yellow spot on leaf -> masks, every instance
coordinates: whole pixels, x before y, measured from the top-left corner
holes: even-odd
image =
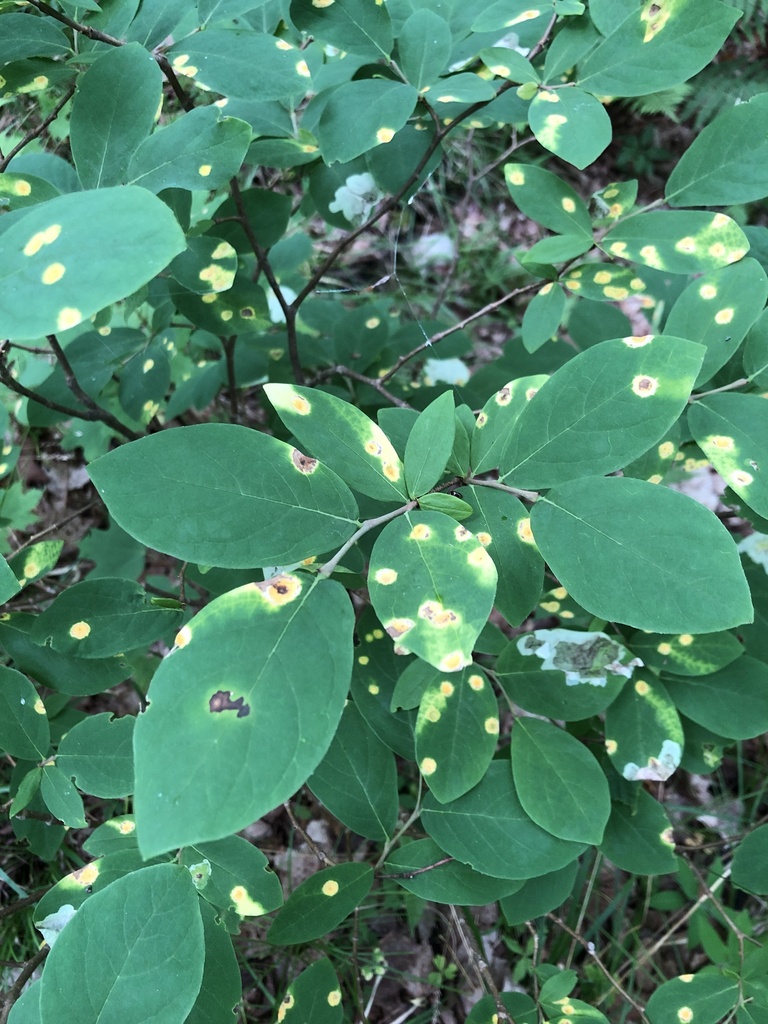
[[[30,195],[32,188],[29,182],[22,179],[15,181],[13,188],[15,195],[22,197]]]
[[[27,580],[31,579],[37,575],[40,570],[38,563],[31,559],[24,565],[23,575]]]
[[[226,290],[230,288],[234,280],[235,274],[234,270],[228,270],[216,263],[212,263],[200,271],[198,276],[202,280],[208,283],[218,292]],[[203,301],[215,301],[215,292],[214,297],[210,299],[208,295],[203,297]]]
[[[328,897],[334,897],[339,891],[339,885],[337,881],[333,880],[328,880],[323,884],[321,892]]]
[[[236,912],[241,916],[260,916],[265,913],[265,909],[263,905],[251,898],[246,888],[241,885],[237,885],[231,890],[229,895],[235,906]]]
[[[298,75],[302,77],[309,78],[310,76],[310,71],[306,61],[302,60],[296,64],[296,71]]]
[[[508,181],[515,186],[521,186],[525,184],[525,174],[520,170],[516,169],[508,173]]]
[[[684,1006],[677,1011],[677,1017],[681,1024],[689,1024],[693,1020],[694,1014],[690,1007]]]
[[[604,295],[608,298],[615,301],[620,301],[626,299],[629,295],[628,289],[621,287],[605,287],[603,290]]]
[[[376,133],[376,139],[381,144],[387,144],[393,139],[395,132],[393,129],[386,127],[381,127]]]
[[[442,696],[449,697],[453,695],[455,691],[455,688],[453,684],[446,680],[441,682],[439,689]]]
[[[497,717],[490,717],[485,720],[484,725],[485,732],[491,735],[499,735],[499,721]]]
[[[538,392],[538,388],[532,387],[526,389],[525,394],[526,401],[530,401],[534,395]]]
[[[646,681],[642,680],[638,680],[635,684],[634,688],[637,693],[642,696],[647,695],[650,691],[650,686]]]
[[[487,551],[482,546],[475,549],[467,555],[467,560],[469,564],[482,569],[488,569],[494,565]]]
[[[292,994],[288,993],[284,998],[278,1010],[277,1021],[278,1019],[278,1024],[282,1024],[288,1010],[292,1009],[296,1000]]]
[[[729,479],[731,483],[737,486],[745,487],[749,485],[753,482],[753,476],[746,471],[736,470],[729,475]]]
[[[335,1007],[339,1005],[341,1001],[341,994],[340,990],[334,990],[328,994],[327,999],[328,1004],[332,1007]]]
[[[118,828],[119,832],[124,835],[130,834],[135,830],[136,826],[134,821],[126,820],[119,823]]]
[[[549,294],[552,290],[554,286],[553,282],[549,282],[540,289],[539,294],[541,295],[545,295]]]
[[[55,224],[48,228],[38,232],[32,236],[23,249],[24,255],[31,256],[37,253],[44,245],[48,245],[55,241],[59,236],[61,232],[61,225]]]
[[[722,228],[726,226],[730,223],[730,218],[726,215],[721,213],[717,213],[713,218],[711,225],[712,228],[718,229]]]
[[[610,217],[615,219],[619,217],[624,211],[624,205],[620,203],[615,203],[610,205],[608,212]]]
[[[724,308],[717,313],[714,318],[716,323],[720,325],[724,325],[729,323],[733,320],[734,314],[733,308]]]
[[[289,405],[292,410],[302,416],[310,414],[311,408],[310,403],[302,396],[296,395],[291,399]]]
[[[726,250],[723,244],[718,242],[710,246],[708,250],[709,254],[715,258],[720,259],[724,257]]]
[[[479,542],[485,547],[486,547],[492,543],[492,537],[489,533],[485,532],[481,532],[476,535]]]
[[[106,337],[111,334],[112,328],[108,326],[98,328],[98,334],[101,336]]]
[[[661,269],[663,265],[657,249],[654,245],[646,245],[641,248],[639,252],[640,257],[649,265],[654,268]]]
[[[594,278],[594,282],[599,285],[604,285],[609,283],[612,279],[612,274],[606,270],[602,270],[595,273]]]
[[[578,291],[581,287],[581,282],[572,278],[566,279],[566,286],[573,291]]]
[[[211,304],[217,301],[218,296],[215,292],[211,292],[205,294],[201,296],[201,301],[206,304]]]
[[[571,619],[575,617],[575,613],[569,610],[562,610],[560,613],[560,617],[563,619]]]
[[[211,254],[211,258],[215,260],[220,260],[226,258],[232,257],[236,254],[234,249],[228,242],[224,241],[218,244]]]
[[[646,375],[637,375],[632,382],[632,391],[640,397],[648,397],[654,395],[658,389],[659,383],[657,379]]]
[[[382,465],[382,469],[384,476],[392,482],[396,482],[400,476],[400,471],[397,465],[385,461]]]
[[[666,441],[659,445],[657,450],[660,458],[666,460],[672,457],[675,452],[675,445],[670,441]]]
[[[428,526],[424,524],[416,524],[412,529],[409,535],[410,539],[413,539],[419,541],[427,540],[431,536],[431,532]]]
[[[426,757],[421,760],[420,767],[422,775],[427,776],[431,776],[437,770],[437,762],[432,758]]]
[[[375,696],[380,692],[380,688],[377,684],[371,683],[368,687],[368,692]]]
[[[85,887],[93,884],[99,876],[99,868],[94,861],[80,869],[71,873],[71,878],[79,884]]]
[[[198,169],[198,174],[202,177],[206,177],[210,175],[213,167],[209,164],[202,164]]]
[[[707,443],[721,451],[728,452],[733,451],[735,446],[733,437],[721,435],[714,435],[707,438]]]
[[[477,675],[471,675],[468,680],[468,683],[471,689],[477,692],[483,691],[485,685],[484,680],[481,676]]]
[[[363,655],[358,658],[358,663],[363,666],[368,665],[370,660],[367,655]]]
[[[662,475],[657,473],[658,474],[653,474],[647,478],[647,482],[654,484],[659,484],[663,479]]]
[[[220,311],[220,318],[226,322],[230,320],[234,315],[232,310],[227,309]]]
[[[482,429],[486,425],[488,418],[486,413],[480,412],[478,415],[476,422],[477,429]]]
[[[302,588],[301,580],[296,576],[289,574],[279,574],[267,580],[253,585],[270,605],[280,606],[292,602],[300,595]]]
[[[530,523],[530,518],[523,518],[518,522],[516,530],[518,538],[524,543],[533,544],[534,542],[534,538]]]
[[[604,744],[607,753],[612,756],[616,753],[617,749],[617,742],[612,739],[606,739]]]
[[[540,602],[540,607],[544,610],[550,613],[554,613],[558,612],[561,606],[559,601],[555,601]]]
[[[561,201],[561,205],[566,212],[571,213],[575,212],[576,206],[574,200],[570,197],[563,197]]]
[[[679,980],[684,983],[689,983],[693,980],[694,976],[693,974],[686,974],[679,976]]]
[[[450,672],[457,671],[471,663],[471,659],[467,658],[461,651],[454,651],[443,657],[439,663],[438,668],[442,671]]]
[[[681,646],[686,647],[692,645],[694,641],[694,637],[689,634],[682,634],[678,636],[678,642]]]
[[[384,633],[381,629],[377,628],[372,631],[373,639],[380,640],[384,638]]]
[[[436,723],[441,718],[441,713],[439,709],[434,706],[428,707],[425,713],[425,717],[428,721],[432,723]]]
[[[387,633],[393,640],[397,640],[414,628],[415,622],[409,618],[398,618],[390,621],[385,627]]]
[[[637,291],[645,289],[645,283],[642,279],[635,277],[630,282],[630,289]]]
[[[454,535],[457,541],[463,542],[471,538],[472,534],[463,526],[459,525],[454,529]]]
[[[608,247],[610,252],[615,255],[620,257],[624,255],[626,251],[627,247],[627,243],[619,241],[614,242]]]
[[[40,715],[45,715],[46,711],[45,707],[41,699],[38,697],[35,702],[33,707],[35,712]]]
[[[704,284],[699,290],[700,297],[706,300],[710,300],[717,296],[717,289],[714,285],[708,284]]]
[[[78,621],[70,627],[69,634],[74,640],[81,640],[87,638],[91,632],[91,627],[86,621]]]
[[[496,393],[495,397],[495,401],[499,406],[504,407],[510,403],[511,399],[511,391],[509,387],[505,386]]]
[[[191,630],[189,626],[185,624],[176,635],[175,640],[175,646],[178,648],[182,648],[187,646],[191,639]]]
[[[65,330],[75,326],[83,321],[82,313],[78,309],[71,307],[63,307],[60,311],[57,317],[57,326],[58,330]]]
[[[555,92],[544,89],[542,89],[539,94],[539,97],[541,101],[552,103],[559,103],[560,99]]]
[[[398,579],[398,574],[394,569],[388,568],[381,568],[375,574],[375,580],[382,585],[387,586],[392,584]]]
[[[365,321],[365,327],[370,330],[374,329],[380,325],[381,321],[379,317],[371,317]]]
[[[615,187],[611,187],[604,190],[603,194],[603,198],[608,200],[613,198],[619,194],[619,190]]]

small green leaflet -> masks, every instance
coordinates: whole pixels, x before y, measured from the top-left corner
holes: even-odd
[[[504,166],[505,179],[512,198],[524,214],[555,233],[583,237],[586,248],[592,244],[592,224],[587,207],[572,187],[553,173],[535,165],[509,163]]]
[[[284,901],[279,878],[271,869],[265,855],[251,843],[239,836],[229,836],[219,841],[188,846],[181,851],[180,862],[189,869],[196,887],[203,899],[223,912],[233,911],[238,919],[261,916],[280,907]]]
[[[267,934],[267,940],[273,944],[286,945],[308,942],[322,937],[339,925],[366,897],[373,882],[373,870],[370,865],[354,862],[349,862],[317,872],[301,884],[292,894],[274,921]]]
[[[714,632],[752,621],[753,611],[749,590],[732,537],[714,515],[693,500],[661,486],[628,478],[587,477],[556,487],[534,505],[530,523],[539,548],[555,575],[576,601],[596,617],[658,632]]]
[[[440,481],[453,450],[455,433],[455,409],[453,393],[447,390],[421,412],[409,434],[404,454],[405,480],[408,493],[411,497],[421,497]]]
[[[475,17],[472,26],[472,31],[477,33],[494,32],[501,29],[508,29],[522,23],[528,22],[545,14],[552,5],[550,0],[545,3],[533,3],[528,0],[497,0]]]
[[[608,254],[669,273],[689,275],[718,269],[741,260],[750,248],[749,242],[740,227],[729,217],[722,213],[713,214],[702,211],[664,211],[652,210],[620,222],[597,244]]]
[[[403,478],[403,466],[393,446],[382,430],[362,412],[352,405],[322,391],[285,384],[267,384],[263,389],[285,425],[299,441],[356,490],[379,500],[400,502],[407,499]]]
[[[50,745],[50,730],[45,708],[35,689],[26,677],[14,669],[0,666],[0,749],[14,757],[30,761],[39,762],[47,755]]]
[[[229,290],[233,285],[237,269],[237,255],[235,249],[227,242],[218,237],[208,235],[192,236],[187,239],[187,249],[173,260],[168,270],[182,286],[189,291],[204,295]]]
[[[526,308],[523,318],[522,327],[523,344],[528,352],[535,352],[555,334],[563,317],[566,301],[565,294],[561,288],[552,282],[548,282],[536,294]]]
[[[512,485],[525,488],[544,488],[592,473],[608,473],[621,468],[660,440],[684,410],[704,354],[701,346],[681,338],[645,336],[605,341],[577,354],[545,382],[523,409],[511,428],[499,465],[501,479]]]
[[[573,86],[559,89],[544,88],[539,91],[530,104],[528,117],[531,130],[540,144],[562,159],[581,169],[594,162],[611,142],[612,128],[610,119],[603,105],[594,95]]]
[[[69,828],[85,828],[87,823],[85,818],[83,801],[72,782],[54,763],[44,763],[40,787],[40,792],[47,808],[51,814]]]
[[[683,730],[674,703],[666,689],[653,675],[638,670],[631,685],[627,685],[607,710],[605,719],[606,749],[616,770],[627,780],[665,782],[680,765],[684,742]]]
[[[76,326],[96,312],[134,292],[161,271],[185,246],[184,237],[174,215],[165,203],[135,185],[61,195],[29,209],[0,236],[0,335],[12,339],[39,337]],[[93,266],[98,266],[99,274],[93,274]]]
[[[768,468],[768,403],[762,396],[727,393],[711,396],[693,404],[688,415],[688,424],[694,439],[717,471],[731,488],[759,515],[768,518],[768,484],[765,479]]]
[[[174,651],[163,662],[150,683],[150,707],[137,720],[134,744],[136,764],[135,810],[141,851],[148,857],[184,844],[216,840],[240,829],[290,797],[305,782],[325,754],[340,719],[351,676],[353,608],[343,587],[334,581],[312,581],[305,576],[281,574],[261,584],[250,584],[217,598],[180,630]],[[313,673],[296,672],[296,651],[312,651]],[[200,748],[207,751],[205,760],[199,757]]]
[[[634,874],[653,875],[675,872],[677,867],[672,826],[663,806],[642,788],[638,788],[636,805],[633,809],[615,799],[600,850],[618,868]]]
[[[70,43],[59,24],[50,18],[29,18],[24,12],[3,13],[3,33],[0,45],[0,66],[30,57],[67,57],[71,51]]]
[[[306,969],[289,985],[288,990],[279,1007],[277,1019],[282,1024],[341,1024],[343,1017],[342,996],[337,977],[329,959],[323,957]]]
[[[21,585],[15,573],[10,567],[5,559],[0,558],[0,604],[4,604],[19,592]]]
[[[117,523],[137,540],[181,559],[226,568],[290,564],[328,551],[342,544],[355,532],[357,509],[353,495],[337,474],[291,446],[261,432],[230,424],[204,424],[195,426],[166,430],[120,447],[90,465],[89,474]],[[161,495],[153,485],[159,474],[164,481]]]
[[[582,298],[603,302],[616,302],[638,295],[642,295],[646,288],[646,283],[636,270],[609,264],[593,263],[586,263],[570,269],[563,282],[570,291]]]
[[[473,646],[488,618],[496,591],[497,571],[484,546],[462,525],[442,513],[416,511],[407,513],[386,525],[375,542],[370,560],[369,587],[372,603],[381,624],[400,648],[416,654],[443,672],[456,672],[471,664]]]
[[[72,727],[61,740],[55,762],[67,778],[73,778],[82,792],[105,799],[125,797],[133,793],[134,773],[132,739],[136,719],[129,714],[114,720],[109,714],[104,713],[89,716]]]
[[[431,86],[448,65],[453,45],[451,31],[447,21],[436,12],[427,8],[415,9],[399,31],[398,46],[398,64],[409,84],[420,91],[426,86]],[[372,12],[387,11],[384,4],[372,7],[368,4],[366,8]]]

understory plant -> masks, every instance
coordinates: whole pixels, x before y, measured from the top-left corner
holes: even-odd
[[[738,9],[714,0],[267,0],[0,0],[0,92],[6,141],[0,159],[0,315],[5,555],[0,561],[0,725],[5,804],[15,847],[0,876],[13,898],[1,913],[4,927],[28,907],[42,944],[22,950],[0,1017],[3,1024],[227,1024],[237,1017],[318,1024],[389,1019],[375,997],[387,964],[366,921],[383,901],[414,928],[431,907],[454,927],[479,988],[468,1022],[607,1021],[764,1024],[768,1019],[764,925],[768,854],[760,737],[768,728],[768,234],[759,204],[768,196],[768,97],[762,92],[723,110],[684,149],[658,198],[645,198],[637,180],[608,180],[601,157],[612,144],[611,102],[675,90],[711,64],[739,20]],[[501,181],[510,215],[497,232],[504,294],[457,313],[450,295],[465,238],[429,237],[417,262],[418,208],[442,164],[475,140],[497,144],[482,178]],[[658,949],[629,927],[609,964],[596,948],[610,931],[598,890],[618,877],[613,924],[634,913],[628,893],[690,928],[687,948],[635,986],[635,969]],[[28,537],[39,492],[23,488],[20,468],[51,453],[86,467],[89,498]],[[689,841],[682,794],[708,784],[735,750],[741,774],[737,816],[711,843]],[[257,842],[239,833],[281,809],[323,865],[288,893]],[[427,979],[434,995],[401,1017],[436,1021],[462,984],[456,963],[436,948]],[[510,971],[495,979],[472,907],[494,904]],[[243,1007],[243,936],[259,935],[258,1000]],[[721,481],[710,508],[690,497],[692,477]],[[42,860],[63,869],[41,893],[25,890]],[[474,330],[502,315],[504,337],[481,351]],[[417,307],[402,282],[407,273],[423,277]],[[311,826],[326,823],[337,842],[321,843]],[[354,264],[365,244],[373,267]]]

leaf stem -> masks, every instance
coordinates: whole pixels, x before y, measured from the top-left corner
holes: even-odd
[[[339,550],[334,556],[319,569],[319,575],[330,576],[340,561],[350,548],[364,535],[371,530],[390,521],[395,518],[417,507],[417,500],[412,500],[407,504],[381,516],[364,521],[360,527]]]
[[[11,150],[5,157],[0,158],[0,173],[5,172],[10,163],[18,153],[36,138],[40,136],[57,117],[66,104],[73,96],[76,88],[74,83],[66,92],[50,113],[41,121],[39,125],[27,132],[24,136]]]
[[[369,386],[376,390],[380,395],[392,404],[400,408],[411,409],[411,405],[393,394],[383,386],[379,379],[369,377],[342,365],[337,365],[318,372],[311,380],[307,382],[310,387],[332,376],[339,375]]]
[[[744,377],[723,386],[703,392],[690,395],[688,402],[692,403],[698,400],[712,395],[737,389],[745,386],[751,382],[751,378]]]
[[[512,494],[517,497],[532,503],[538,501],[541,496],[538,492],[511,487],[495,480],[482,479],[471,477],[466,480],[467,485],[477,485],[500,490]]]

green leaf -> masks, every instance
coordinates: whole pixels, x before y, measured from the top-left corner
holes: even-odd
[[[652,210],[618,223],[598,244],[608,254],[669,273],[686,275],[715,270],[741,260],[749,248],[749,242],[740,227],[729,217],[721,213],[714,214],[701,211],[662,211]]]
[[[138,13],[132,21],[127,32],[127,38],[139,42],[142,46],[151,51],[160,44],[177,29],[188,9],[188,4],[183,0],[142,0]]]
[[[430,839],[420,839],[403,846],[390,855],[384,866],[386,871],[395,874],[398,884],[411,893],[431,902],[468,906],[482,906],[517,891],[521,885],[519,881],[495,878],[475,871],[466,865],[450,858]]]
[[[429,835],[448,854],[469,865],[476,871],[499,878],[526,879],[557,870],[576,859],[584,849],[584,845],[557,838],[535,823],[525,812],[516,793],[508,763],[494,760],[482,781],[468,793],[448,804],[441,804],[429,793],[425,800],[422,813],[422,824]]]
[[[397,645],[416,654],[443,672],[455,672],[471,664],[473,645],[488,618],[495,594],[497,574],[490,556],[467,529],[441,513],[416,511],[407,513],[385,526],[374,545],[370,558],[369,587],[372,604],[381,623]]]
[[[30,17],[23,12],[3,13],[3,32],[0,44],[0,66],[29,57],[68,57],[71,51],[70,43],[61,27],[51,18]]]
[[[418,98],[417,89],[400,82],[377,78],[351,81],[339,86],[330,93],[317,126],[316,135],[324,160],[328,164],[351,161],[377,146],[390,142],[398,131],[403,128],[411,115]]]
[[[56,763],[67,778],[73,778],[81,791],[102,798],[116,798],[128,796],[133,792],[134,777],[132,744],[135,719],[129,715],[113,720],[109,714],[96,714],[88,717],[77,724],[65,734],[59,745]]]
[[[388,10],[384,4],[371,4],[363,0],[336,0],[333,4],[321,7],[309,0],[293,0],[290,9],[291,19],[299,30],[320,41],[355,55],[375,61],[389,56],[393,43],[393,33]]]
[[[453,47],[451,31],[446,21],[437,12],[425,7],[416,10],[407,19],[398,34],[398,64],[408,83],[421,92],[424,88],[432,85],[448,65]],[[383,5],[378,10],[385,9]]]
[[[763,199],[768,193],[768,99],[763,92],[748,100],[725,110],[699,132],[670,175],[665,188],[666,201],[673,206],[727,206]]]
[[[247,568],[255,565],[290,564],[340,546],[355,531],[357,508],[350,490],[332,471],[271,436],[236,425],[205,424],[155,433],[123,446],[90,464],[89,475],[119,526],[142,543],[184,560],[227,568]],[[164,481],[161,495],[155,486],[158,472]]]
[[[11,559],[10,566],[22,586],[27,586],[46,576],[56,565],[64,545],[64,541],[43,541],[29,546]]]
[[[401,502],[407,497],[403,481],[403,467],[391,443],[382,430],[357,408],[349,403],[321,391],[287,384],[267,384],[263,389],[285,425],[299,441],[355,489],[379,500]]]
[[[616,770],[627,780],[665,782],[680,765],[684,742],[683,730],[673,702],[664,685],[649,674],[643,673],[646,678],[635,677],[633,684],[624,688],[617,698],[607,709],[605,719],[606,750]]]
[[[259,245],[266,249],[270,248],[282,238],[290,220],[292,204],[290,197],[263,189],[253,188],[242,191],[242,207],[246,218]],[[230,243],[238,253],[252,253],[251,244],[238,220],[239,214],[234,198],[229,197],[217,209],[216,214],[223,222],[216,224],[216,232],[221,238]]]
[[[333,815],[354,832],[367,838],[386,841],[393,833],[396,825],[399,805],[396,766],[393,754],[368,725],[354,704],[349,703],[345,709],[339,726],[326,754],[307,783],[308,787]]]
[[[732,864],[732,881],[741,888],[750,893],[762,895],[768,894],[768,825],[762,825],[747,834],[738,845]]]
[[[425,89],[424,94],[431,103],[445,105],[442,110],[438,107],[438,112],[443,115],[447,106],[466,105],[493,100],[495,96],[494,85],[475,72],[462,72],[447,77],[438,81],[435,85]]]
[[[567,87],[559,89],[541,89],[533,99],[529,108],[529,125],[540,145],[581,170],[595,161],[611,142],[612,128],[610,119],[603,105],[595,96],[576,87]]]
[[[10,338],[34,338],[73,327],[111,303],[120,300],[153,278],[185,247],[184,236],[168,206],[143,189],[129,186],[61,195],[26,212],[0,236],[0,335]]]
[[[110,1019],[126,1024],[142,1024],[150,1018],[158,1024],[176,1024],[185,1019],[194,1003],[201,984],[204,956],[203,931],[196,893],[188,870],[171,864],[148,867],[119,879],[87,900],[64,929],[48,957],[43,974],[40,1003],[42,1024],[93,1024]]]
[[[525,83],[539,83],[540,75],[529,61],[516,50],[501,46],[482,49],[478,55],[491,73],[514,82]]]
[[[646,634],[638,631],[630,641],[632,652],[639,656],[645,665],[656,672],[666,672],[681,676],[698,676],[711,674],[730,664],[740,657],[745,648],[731,632],[713,633],[695,636],[691,634]]]
[[[535,822],[548,832],[562,839],[593,844],[600,843],[611,809],[608,783],[597,761],[586,747],[563,729],[539,719],[518,717],[512,730],[511,751],[513,781],[522,806]]]
[[[43,179],[32,175],[8,173],[0,173],[0,208],[4,207],[9,211],[19,210],[35,205],[53,198],[60,194],[59,189]]]
[[[191,110],[145,139],[133,153],[127,173],[127,180],[155,192],[171,187],[206,191],[219,188],[237,173],[242,163],[251,140],[251,128],[246,122],[233,117],[222,116],[217,106],[209,106]]]
[[[135,831],[135,821],[132,815],[120,815],[108,820],[94,830],[83,845],[84,849],[94,857],[130,850],[138,852],[138,846]]]
[[[702,971],[696,974],[686,974],[665,982],[653,992],[646,1006],[646,1013],[651,1024],[665,1024],[669,1021],[695,1020],[699,1024],[716,1024],[728,1016],[740,998],[740,980],[732,977],[724,977],[718,973],[706,973]]]
[[[41,985],[39,979],[25,987],[20,996],[11,1008],[7,1024],[40,1024],[41,1020],[40,1011],[40,995]]]
[[[539,1016],[536,1006],[531,998],[523,993],[513,992],[500,992],[500,1000],[516,1024],[537,1024]],[[466,1018],[465,1024],[497,1024],[499,1017],[495,998],[492,994],[483,997],[474,1004]]]
[[[373,870],[370,865],[349,861],[317,872],[301,884],[291,895],[273,922],[267,934],[267,940],[273,944],[286,945],[308,942],[326,935],[344,921],[366,897],[373,882]]]
[[[753,325],[748,333],[743,350],[743,359],[745,372],[756,386],[764,388],[768,385],[768,346],[768,310],[765,310]]]
[[[544,575],[544,562],[535,545],[530,542],[529,512],[519,499],[511,494],[486,487],[470,487],[463,491],[474,513],[464,523],[487,550],[497,568],[498,580],[494,605],[511,626],[519,626],[534,608],[541,593]]]
[[[727,363],[763,310],[768,296],[768,277],[756,259],[746,258],[733,265],[700,276],[690,283],[677,299],[669,314],[664,329],[666,334],[683,336],[706,346],[707,350],[696,383],[700,384],[709,380],[715,372]]]
[[[251,843],[238,836],[229,836],[218,841],[187,846],[181,852],[180,862],[189,869],[196,887],[205,901],[222,911],[233,911],[239,921],[246,917],[261,916],[280,907],[284,900],[278,877],[271,869],[265,855]]]
[[[306,969],[289,985],[288,990],[278,1009],[278,1020],[287,1024],[341,1024],[343,1013],[339,983],[330,961],[324,956]]]
[[[50,730],[45,708],[32,684],[20,672],[0,665],[0,749],[16,758],[38,762],[46,756],[50,747]]]
[[[193,34],[175,44],[167,53],[175,72],[227,97],[257,101],[286,100],[303,96],[310,85],[309,72],[301,51],[284,40],[252,30],[208,29],[203,33]]]
[[[489,6],[482,9],[480,13],[475,16],[471,27],[473,32],[478,33],[493,32],[497,30],[511,28],[519,24],[528,22],[549,12],[552,5],[550,0],[545,3],[531,3],[526,0],[497,0]]]
[[[80,81],[72,105],[70,141],[73,158],[83,189],[97,189],[124,183],[127,166],[136,148],[151,132],[162,98],[162,74],[157,63],[142,45],[136,42],[107,50],[86,72]]]
[[[565,308],[566,300],[563,290],[552,282],[548,282],[536,294],[526,308],[523,318],[522,327],[523,344],[528,352],[534,353],[556,333],[562,319]]]
[[[471,465],[475,474],[498,468],[513,425],[522,412],[525,406],[549,377],[545,374],[517,378],[508,383],[486,402],[482,410],[478,415],[471,438]]]
[[[520,210],[527,216],[554,232],[566,235],[580,236],[592,245],[592,225],[587,207],[572,187],[551,172],[535,165],[510,163],[504,165],[505,178],[512,198]]]
[[[473,509],[468,503],[453,495],[442,492],[431,492],[420,497],[418,503],[420,509],[442,513],[449,516],[458,522],[465,520],[473,514]]]
[[[149,857],[180,845],[218,839],[240,829],[287,799],[305,782],[325,754],[340,719],[351,676],[353,608],[342,586],[334,581],[310,581],[306,578],[283,573],[261,584],[249,584],[213,600],[179,634],[173,655],[162,662],[150,685],[148,710],[137,720],[134,742],[136,766],[136,815],[141,851]],[[312,673],[295,671],[295,652],[304,651],[312,660]],[[221,779],[237,778],[237,785],[222,787]],[[183,687],[184,704],[177,697]]]
[[[355,652],[355,660],[351,688],[351,696],[365,721],[382,742],[401,757],[412,761],[416,760],[414,739],[415,711],[392,713],[391,707],[395,689],[403,664],[403,659],[394,653],[392,645],[369,606],[358,620],[357,630],[360,642]]]
[[[468,791],[483,778],[495,752],[499,733],[499,712],[496,698],[485,674],[473,666],[448,679],[438,676],[430,681],[422,695],[415,729],[417,758],[422,775],[427,779],[431,791],[437,800],[444,803],[454,800]]]
[[[43,771],[41,767],[35,767],[25,775],[20,782],[12,803],[8,812],[8,817],[12,819],[28,806],[36,796],[39,790]]]
[[[174,601],[172,607],[163,607],[135,581],[107,578],[93,579],[87,579],[64,590],[36,620],[30,634],[33,640],[60,653],[86,658],[108,658],[126,651],[146,646],[181,623],[182,608]]]
[[[694,404],[689,410],[688,425],[697,443],[717,471],[731,488],[760,516],[768,517],[768,483],[760,468],[768,468],[768,404],[762,396],[727,393],[711,396]]]
[[[544,238],[534,244],[521,258],[522,265],[534,272],[536,266],[559,263],[570,261],[585,253],[592,245],[592,239],[582,234],[563,234]]]
[[[768,665],[745,654],[729,665],[710,675],[677,679],[665,675],[665,684],[673,701],[681,712],[698,724],[718,734],[733,739],[748,739],[768,730]]]
[[[260,327],[266,327],[269,322],[268,302],[263,288],[252,280],[251,275],[242,267],[235,277],[230,288],[218,292],[212,289],[204,295],[190,293],[180,288],[171,288],[169,297],[181,313],[199,328],[217,336],[251,334]],[[143,361],[141,355],[137,361],[138,367],[142,367]],[[138,387],[141,379],[138,374],[134,384]],[[125,381],[126,374],[125,370],[120,381]],[[215,268],[211,273],[216,274]]]
[[[566,287],[573,293],[585,299],[603,302],[615,302],[630,298],[636,295],[642,295],[646,288],[646,283],[634,268],[623,268],[615,265],[598,263],[585,263],[573,268],[563,280]]]
[[[546,381],[523,409],[511,429],[499,466],[501,480],[522,488],[544,488],[595,473],[604,474],[621,468],[660,440],[684,410],[704,354],[700,346],[680,338],[662,336],[608,340],[579,353]]]
[[[227,242],[218,237],[208,235],[188,237],[187,242],[187,249],[174,259],[170,266],[169,271],[184,288],[198,294],[225,291],[232,287],[237,269],[237,255],[235,249]]]
[[[624,646],[605,634],[561,629],[528,632],[510,643],[500,655],[496,668],[498,680],[510,699],[531,713],[568,721],[579,721],[600,713],[615,700],[632,671],[634,660]],[[568,596],[563,587],[555,591],[563,599]],[[531,654],[542,662],[532,661]]]
[[[652,875],[673,873],[678,865],[674,853],[674,842],[671,824],[663,806],[643,789],[639,788],[637,792],[637,802],[634,810],[619,801],[614,801],[612,812],[599,850],[617,867],[633,874]]]
[[[526,881],[519,891],[500,900],[500,907],[505,919],[509,925],[524,924],[557,908],[571,895],[580,863],[576,860],[558,870]]]
[[[21,585],[16,575],[5,559],[0,558],[0,604],[4,604],[7,602],[20,591]]]
[[[663,4],[646,2],[641,8],[634,7],[628,17],[620,21],[600,44],[588,54],[578,70],[577,83],[592,93],[613,96],[640,96],[670,88],[688,80],[712,60],[740,16],[732,7],[716,0],[664,0]]]
[[[234,950],[231,938],[224,924],[213,909],[205,904],[199,904],[204,931],[205,961],[201,986],[194,1005],[183,1024],[217,1024],[227,1020],[239,1002],[242,994],[242,982],[239,962]]]
[[[663,487],[632,479],[587,477],[557,487],[534,505],[530,524],[540,550],[557,578],[579,604],[597,617],[659,632],[715,632],[752,620],[753,612],[748,588],[732,538],[713,514],[687,497]]]
[[[635,15],[637,11],[637,5],[636,0],[590,0],[589,14],[592,21],[602,35],[607,36],[617,29],[630,15]]]
[[[418,417],[409,435],[405,450],[404,462],[406,487],[410,497],[422,496],[438,483],[444,473],[453,448],[455,433],[455,409],[453,393],[447,390],[432,402]]]
[[[40,790],[43,799],[49,811],[66,826],[70,828],[85,828],[87,823],[84,814],[84,808],[82,799],[71,781],[59,768],[52,764],[45,764],[43,768]]]

